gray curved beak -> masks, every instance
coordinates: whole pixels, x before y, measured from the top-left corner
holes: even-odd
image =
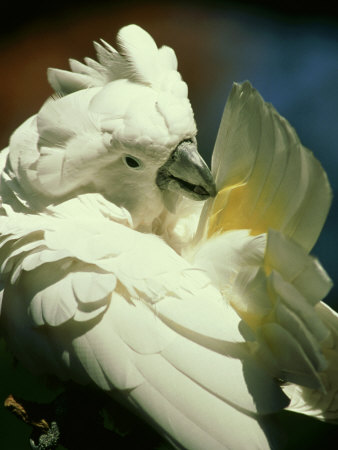
[[[196,142],[189,139],[181,142],[172,153],[166,163],[159,169],[156,180],[158,187],[162,190],[168,190],[179,193],[194,200],[205,200],[216,195],[216,189],[214,181],[210,171],[207,165],[198,152]]]

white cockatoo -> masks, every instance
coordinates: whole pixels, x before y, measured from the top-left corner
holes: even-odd
[[[132,409],[162,433],[174,447],[192,449],[266,449],[279,447],[269,423],[271,414],[287,408],[334,422],[338,417],[338,315],[321,301],[331,288],[331,281],[317,260],[309,254],[322,228],[332,198],[326,174],[314,156],[301,144],[293,128],[247,82],[234,85],[226,105],[212,159],[211,174],[196,150],[196,129],[185,83],[181,80],[174,51],[167,47],[158,48],[149,34],[133,24],[118,33],[119,53],[106,43],[97,44],[98,62],[88,58],[84,64],[71,60],[72,72],[50,69],[49,81],[61,96],[47,102],[38,113],[17,129],[2,156],[3,168],[1,179],[2,215],[0,223],[1,311],[1,332],[13,354],[32,372],[50,374],[85,385],[94,385]]]
[[[106,43],[96,44],[99,62],[86,58],[86,65],[71,59],[70,64],[74,73],[50,68],[48,77],[59,98],[47,101],[36,116],[29,119],[15,131],[11,138],[9,148],[3,152],[2,163],[5,167],[1,177],[1,195],[4,203],[9,203],[15,211],[34,212],[41,211],[49,204],[63,201],[83,193],[99,192],[108,200],[119,206],[124,206],[132,215],[134,228],[143,231],[160,233],[173,228],[178,208],[182,211],[189,207],[183,198],[188,197],[195,200],[204,200],[215,193],[215,186],[208,167],[196,150],[196,127],[190,103],[187,97],[187,87],[177,70],[177,59],[173,50],[165,46],[159,49],[148,34],[135,25],[120,29],[118,39],[121,49],[121,54]]]

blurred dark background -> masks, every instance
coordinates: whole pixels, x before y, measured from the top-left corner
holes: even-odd
[[[334,193],[333,205],[322,234],[313,252],[320,260],[336,284],[326,301],[338,310],[338,275],[336,262],[338,245],[338,173],[338,19],[335,2],[256,1],[220,2],[213,1],[149,2],[131,1],[125,2],[83,1],[31,1],[18,4],[7,0],[1,6],[2,19],[0,42],[0,73],[1,78],[0,101],[2,112],[0,119],[0,148],[5,147],[11,132],[30,115],[35,114],[52,91],[47,82],[45,70],[49,67],[68,68],[67,61],[69,57],[81,60],[86,56],[95,57],[92,41],[102,38],[114,45],[116,33],[121,26],[134,22],[145,28],[155,39],[158,45],[166,44],[174,48],[178,57],[180,71],[189,88],[189,96],[194,109],[199,132],[199,150],[209,162],[226,99],[233,81],[249,80],[259,91],[295,128],[303,144],[312,150],[327,171]],[[338,448],[338,444],[330,447],[327,439],[296,445],[299,450],[313,448]],[[2,428],[4,423],[0,422],[0,445]]]

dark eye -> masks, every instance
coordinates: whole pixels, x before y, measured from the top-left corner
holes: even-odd
[[[142,163],[139,159],[133,156],[129,155],[125,155],[123,158],[124,161],[127,166],[134,169],[138,169],[142,167],[143,164]]]

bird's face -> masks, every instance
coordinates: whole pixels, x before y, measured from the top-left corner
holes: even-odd
[[[196,129],[190,104],[186,98],[178,99],[171,95],[158,93],[145,86],[134,88],[133,84],[124,82],[117,86],[116,82],[92,102],[92,111],[101,115],[101,128],[105,137],[106,145],[113,159],[111,163],[104,166],[96,177],[96,190],[102,193],[111,201],[128,209],[132,216],[136,227],[144,225],[145,229],[164,209],[174,212],[177,201],[182,196],[195,200],[205,200],[216,193],[213,179],[209,169],[197,150]],[[116,98],[120,101],[110,103],[109,98]],[[122,96],[124,88],[126,95]]]
[[[146,228],[151,225],[154,219],[160,215],[164,209],[174,213],[177,202],[183,196],[196,201],[203,201],[216,193],[213,179],[209,169],[197,150],[196,139],[193,137],[185,139],[169,152],[155,146],[143,147],[138,145],[121,146],[115,150],[114,160],[100,169],[96,177],[96,186],[95,190],[100,192],[109,200],[120,206],[124,206],[132,215],[135,227]]]

